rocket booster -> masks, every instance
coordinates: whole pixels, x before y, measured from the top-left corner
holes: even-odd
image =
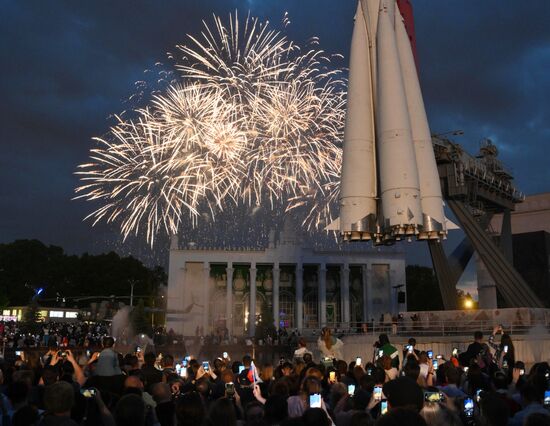
[[[420,239],[436,239],[446,233],[440,184],[426,115],[411,46],[404,25],[403,20],[394,0],[359,0],[355,19],[350,56],[348,99],[346,117],[340,199],[340,218],[327,229],[339,229],[345,240],[363,240],[375,238],[377,243],[390,243],[403,237],[416,235]]]
[[[370,57],[366,22],[364,13],[360,1],[357,10],[351,44],[350,67],[346,119],[345,123],[340,205],[340,226],[345,240],[367,240],[372,238],[376,231],[376,215],[377,211],[376,194],[376,163],[374,146],[375,140],[374,105]]]
[[[421,208],[423,213],[422,228],[419,235],[419,239],[434,239],[445,233],[445,218],[443,208],[443,203],[438,171],[432,146],[431,136],[417,73],[414,57],[401,14],[396,8],[395,19],[395,25],[398,49],[411,127],[412,136],[418,170],[421,199]]]

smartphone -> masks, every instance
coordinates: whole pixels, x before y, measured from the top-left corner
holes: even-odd
[[[387,400],[382,400],[381,403],[381,415],[385,415],[387,413],[388,409],[388,404]]]
[[[433,359],[432,362],[433,368],[436,369],[438,368],[438,361],[437,359]]]
[[[374,400],[379,401],[382,399],[382,387],[378,386],[375,386],[373,392],[373,396]]]
[[[310,408],[321,408],[321,394],[317,393],[313,394],[312,393],[309,397],[309,404]]]
[[[22,352],[23,351],[15,351],[15,355],[17,356],[21,356]]]
[[[472,398],[464,398],[463,403],[463,411],[466,418],[472,418],[474,414],[474,402]]]
[[[525,373],[525,369],[520,369],[520,375],[524,375]]]
[[[354,384],[350,384],[349,386],[348,384],[348,394],[351,396],[353,396],[355,392],[355,386]]]
[[[86,350],[86,355],[88,358],[91,357],[91,350],[87,349],[89,350]]]
[[[433,359],[433,350],[428,350],[427,353],[427,355],[429,359]]]
[[[59,351],[58,354],[59,357],[66,357],[67,355],[66,351]]]
[[[203,361],[202,364],[202,366],[205,372],[208,372],[209,370],[209,365],[208,361]]]
[[[224,358],[222,359],[226,359],[228,358],[228,354],[227,352],[223,352],[222,357]]]
[[[182,362],[182,367],[186,368],[188,367],[188,363],[187,359],[184,359]]]
[[[359,366],[362,364],[362,360],[361,357],[357,357],[356,360],[356,365],[360,365]]]
[[[508,353],[508,347],[509,349],[508,345],[505,345],[503,349],[504,354],[505,353]]]
[[[467,373],[469,369],[469,368],[470,367],[467,366],[463,367],[464,374],[465,373]]]
[[[384,352],[381,348],[378,352],[378,358],[381,358],[384,354]]]
[[[544,396],[544,401],[543,403],[546,408],[550,408],[550,390],[546,390]]]
[[[426,391],[425,393],[424,391],[424,401],[429,402],[439,402],[443,401],[444,397],[442,393],[438,392],[430,392]]]
[[[234,396],[235,392],[235,387],[233,382],[230,382],[225,384],[225,391],[228,397],[230,398]]]
[[[245,370],[245,367],[242,365],[240,365],[238,371],[239,375],[240,374]]]
[[[187,368],[181,368],[180,373],[179,372],[180,377],[185,378],[187,377]]]
[[[178,375],[181,373],[182,366],[180,365],[182,364],[177,363],[175,366],[175,370]]]
[[[453,357],[457,357],[458,355],[458,347],[457,349],[456,347],[452,349],[452,355]]]
[[[436,357],[437,360],[439,360],[443,359],[443,356],[440,354],[439,353]]]
[[[188,363],[191,359],[191,355],[190,357],[189,355],[184,358]]]
[[[141,352],[141,347],[139,346],[136,347],[136,351],[137,353]]]
[[[330,371],[329,374],[329,381],[331,382],[335,382],[336,380],[336,372],[334,371]]]
[[[80,391],[81,394],[86,398],[91,398],[95,396],[96,394],[96,390],[91,388],[82,388]]]
[[[371,376],[373,372],[372,368],[368,368],[367,371],[367,375]]]
[[[411,345],[407,345],[408,354],[409,353],[411,353],[412,354],[414,350],[414,347]]]

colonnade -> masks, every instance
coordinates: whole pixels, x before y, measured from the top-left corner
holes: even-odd
[[[327,263],[322,263],[313,265],[298,263],[293,265],[295,278],[294,287],[295,296],[293,328],[304,329],[304,266],[316,266],[318,279],[317,284],[317,321],[319,326],[323,328],[327,323]],[[339,302],[340,320],[339,325],[343,328],[350,326],[351,318],[350,275],[350,267],[348,263],[338,265],[340,269],[340,298]],[[361,318],[365,322],[373,312],[372,300],[369,296],[372,292],[372,267],[368,264],[352,265],[361,267]],[[226,262],[225,311],[226,325],[231,335],[233,334],[234,312],[234,302],[233,285],[235,268],[232,262]],[[248,332],[251,337],[255,334],[257,287],[257,264],[253,261],[249,266]],[[272,270],[272,304],[274,323],[275,327],[279,329],[280,319],[281,265],[277,263],[266,265],[262,263],[262,267],[266,266]],[[211,267],[209,262],[203,262],[203,297],[205,301],[203,324],[204,330],[210,330],[209,317],[210,319],[209,303],[211,299],[209,280]]]

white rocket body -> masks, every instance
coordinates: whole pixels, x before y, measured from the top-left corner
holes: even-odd
[[[402,78],[394,26],[394,10],[384,6],[380,9],[377,34],[378,78],[377,107],[377,145],[380,170],[380,188],[382,204],[382,226],[386,233],[392,233],[396,235],[415,235],[418,226],[422,224],[422,213],[420,203],[420,194],[418,174],[403,80]],[[395,0],[388,0],[388,4],[395,5]]]
[[[431,138],[411,47],[400,12],[394,0],[359,0],[355,21],[350,54],[350,70],[340,198],[340,218],[327,229],[334,229],[338,227],[345,240],[362,240],[376,237],[377,242],[391,242],[404,236],[418,235],[419,239],[438,238],[445,233],[445,220],[438,173],[431,143]]]
[[[346,121],[344,135],[343,162],[341,177],[340,216],[340,227],[345,240],[370,240],[376,231],[376,214],[377,210],[376,195],[376,162],[374,146],[375,141],[374,100],[372,88],[372,79],[367,27],[361,3],[358,2],[350,54],[350,65]]]
[[[423,214],[423,223],[422,230],[419,235],[419,239],[435,239],[446,232],[443,202],[439,177],[431,140],[431,136],[415,63],[410,43],[401,14],[396,9],[395,18],[395,28],[397,40],[397,44],[408,108],[416,160],[418,166],[418,171],[421,200],[421,206]]]

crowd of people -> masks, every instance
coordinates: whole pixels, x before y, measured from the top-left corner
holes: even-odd
[[[105,322],[95,322],[93,323],[81,321],[69,322],[60,322],[50,321],[39,324],[31,331],[22,329],[19,323],[15,321],[2,321],[0,324],[0,336],[6,348],[19,348],[60,347],[77,347],[100,346],[102,338],[109,334],[109,324]]]
[[[455,348],[449,355],[417,350],[415,338],[411,338],[402,352],[392,345],[388,336],[381,334],[373,349],[373,359],[343,360],[343,343],[327,329],[323,329],[317,342],[321,357],[316,360],[305,339],[300,338],[293,357],[270,364],[256,365],[250,354],[234,361],[226,351],[213,360],[196,359],[191,356],[178,357],[136,349],[127,354],[119,353],[113,337],[103,336],[100,350],[53,348],[46,351],[19,351],[13,360],[3,360],[0,366],[0,426],[38,425],[177,426],[195,425],[260,426],[274,425],[335,426],[445,425],[522,426],[550,425],[548,406],[550,402],[550,366],[546,363],[533,364],[529,369],[516,358],[512,338],[498,326],[486,341],[479,331],[467,350],[461,353]]]

